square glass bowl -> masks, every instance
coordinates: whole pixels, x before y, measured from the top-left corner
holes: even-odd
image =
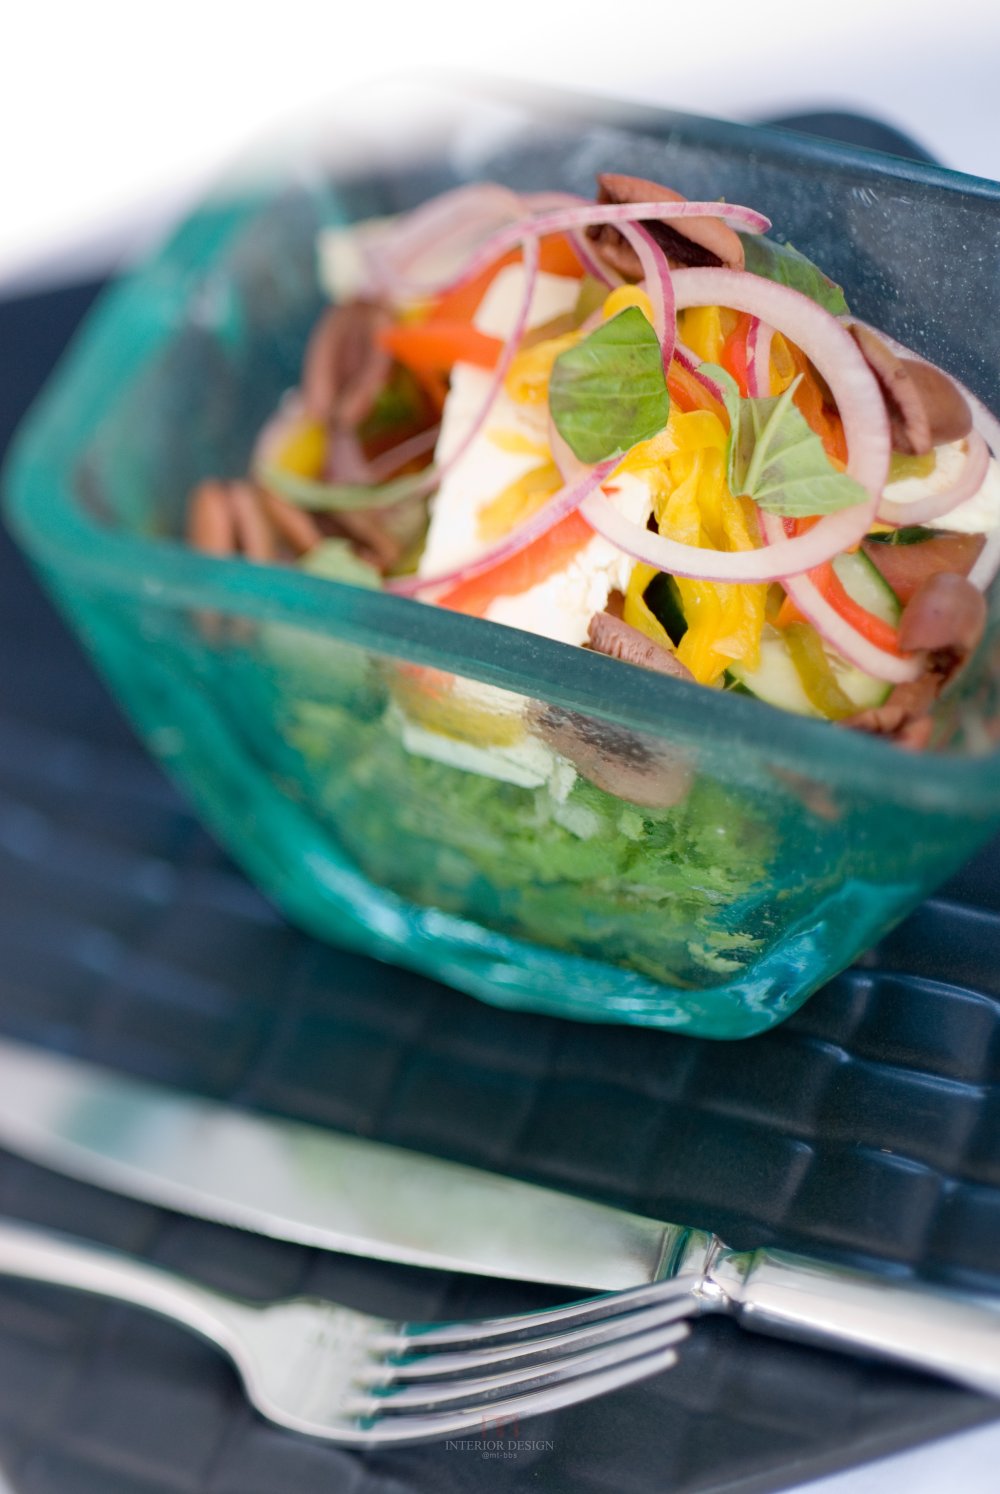
[[[154,259],[106,294],[22,431],[8,475],[8,521],[146,740],[246,871],[292,919],[318,935],[418,969],[493,1003],[579,1018],[644,1024],[722,1038],[749,1036],[778,1022],[919,902],[1000,824],[998,705],[1000,607],[994,595],[989,635],[954,697],[941,705],[936,750],[912,755],[883,742],[473,618],[281,569],[195,554],[178,541],[187,493],[202,476],[243,473],[258,427],[297,376],[306,336],[322,304],[314,252],[319,229],[406,208],[459,181],[492,178],[522,189],[591,191],[596,170],[617,170],[665,181],[688,195],[750,203],[845,286],[853,310],[954,372],[996,410],[1000,405],[1000,187],[861,150],[687,116],[472,85],[414,82],[366,91],[319,135],[199,209]],[[515,745],[517,767],[498,779],[496,764]]]

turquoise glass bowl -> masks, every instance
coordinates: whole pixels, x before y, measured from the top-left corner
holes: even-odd
[[[8,520],[145,739],[248,873],[293,920],[316,934],[424,972],[493,1003],[585,1019],[646,1024],[720,1038],[745,1037],[776,1024],[918,903],[1000,824],[1000,757],[996,724],[1000,631],[996,598],[987,642],[938,721],[938,751],[908,755],[881,741],[773,711],[752,699],[689,686],[507,628],[282,569],[196,555],[178,541],[187,492],[200,477],[243,472],[257,428],[296,376],[306,336],[321,305],[314,250],[318,229],[405,207],[454,182],[492,177],[526,189],[589,190],[595,170],[614,169],[667,181],[691,196],[724,196],[765,210],[781,232],[843,282],[853,309],[951,369],[996,409],[1000,404],[1000,320],[982,314],[1000,279],[1000,187],[867,152],[674,114],[418,83],[397,86],[337,136],[339,159],[300,155],[293,169],[215,199],[192,216],[157,257],[106,294],[20,435],[8,477]],[[535,764],[503,782],[478,770],[487,755],[515,743]],[[630,799],[637,764],[647,789]]]

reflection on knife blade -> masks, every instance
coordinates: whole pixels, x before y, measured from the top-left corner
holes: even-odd
[[[414,1265],[597,1289],[622,1288],[654,1280],[669,1269],[686,1232],[679,1228],[552,1190],[401,1148],[207,1100],[8,1040],[0,1040],[0,1144],[33,1160],[92,1183],[175,1210],[303,1244]]]

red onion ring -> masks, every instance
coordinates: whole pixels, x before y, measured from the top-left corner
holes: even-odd
[[[748,392],[750,396],[755,398],[771,396],[770,364],[771,343],[773,338],[773,328],[758,317],[752,317],[747,339],[747,362]]]
[[[383,454],[366,466],[364,473],[357,481],[330,483],[322,479],[311,479],[286,473],[277,460],[277,452],[301,421],[303,407],[300,391],[288,390],[258,434],[250,459],[250,471],[276,486],[280,475],[291,485],[278,490],[288,501],[314,511],[371,509],[427,496],[439,483],[439,470],[432,464],[406,478],[393,478],[391,474],[398,466],[429,449],[436,435],[436,430],[423,432]],[[363,494],[362,500],[331,505],[325,495],[338,487]]]
[[[724,406],[724,392],[721,385],[704,372],[704,368],[694,354],[683,344],[677,339],[674,348],[674,358],[711,396],[719,404]]]
[[[620,458],[614,457],[585,470],[579,477],[564,486],[525,522],[499,542],[460,566],[429,576],[410,576],[392,579],[386,582],[386,590],[405,597],[412,597],[424,592],[449,588],[492,568],[521,551],[578,508],[589,492],[607,479]]]
[[[798,291],[754,275],[718,268],[676,270],[672,277],[678,311],[694,305],[721,305],[748,312],[780,330],[808,356],[831,387],[843,421],[849,453],[847,470],[869,493],[869,501],[825,516],[805,533],[794,538],[782,537],[753,551],[719,552],[682,544],[629,523],[599,492],[592,493],[580,508],[586,518],[606,539],[637,559],[677,575],[721,582],[757,582],[779,580],[811,570],[863,539],[870,526],[888,471],[890,448],[888,421],[877,381],[850,335],[835,317]]]
[[[733,204],[683,201],[676,203],[655,202],[620,204],[592,204],[554,209],[502,227],[483,242],[467,261],[459,273],[448,281],[447,285],[457,287],[474,278],[507,252],[518,247],[525,233],[530,232],[540,237],[610,223],[621,229],[622,225],[637,224],[642,220],[668,221],[693,217],[715,216],[747,233],[765,233],[771,225],[770,219],[750,208]],[[433,294],[443,288],[439,282],[409,282],[408,290],[415,295]]]
[[[650,233],[639,224],[621,223],[620,230],[638,256],[643,274],[643,283],[653,309],[653,326],[662,349],[664,370],[670,367],[676,336],[676,314],[671,271],[665,254]]]
[[[870,328],[899,356],[909,357],[933,367],[950,379],[966,400],[971,410],[974,428],[982,436],[994,457],[1000,457],[1000,422],[978,397],[953,375],[879,329]],[[979,590],[986,591],[1000,570],[1000,528],[988,535],[983,549],[967,577]],[[869,325],[854,317],[842,318],[845,325],[855,324],[864,327]]]
[[[585,274],[610,287],[623,283],[623,278],[607,266],[594,251],[594,247],[582,229],[578,228],[569,231],[568,235]],[[568,207],[587,207],[591,200],[576,194],[560,192],[537,192],[522,194],[521,200],[526,209],[533,213]]]
[[[402,466],[434,449],[440,432],[440,425],[435,425],[382,452],[369,463],[370,482],[378,483],[389,479]]]
[[[941,492],[909,501],[895,502],[885,495],[878,506],[877,515],[879,521],[897,526],[928,523],[949,513],[977,492],[985,479],[989,467],[990,452],[981,434],[974,428],[966,439],[966,450],[962,466],[953,483]]]
[[[922,671],[921,661],[915,657],[898,657],[874,645],[845,620],[823,596],[807,574],[787,577],[782,582],[789,597],[825,640],[840,656],[873,677],[892,683],[904,683],[917,678]],[[786,533],[782,518],[762,512],[761,520],[764,536],[769,545],[785,542]]]
[[[529,232],[523,238],[523,272],[524,280],[521,303],[511,331],[506,340],[491,375],[490,383],[482,404],[475,418],[453,452],[436,469],[438,484],[450,472],[466,453],[484,426],[499,394],[525,331],[530,313],[538,271],[539,245],[537,237]]]
[[[393,299],[398,299],[410,274],[423,256],[445,245],[461,244],[462,235],[471,238],[471,244],[454,255],[460,266],[468,251],[503,224],[523,217],[523,204],[517,193],[496,183],[476,183],[448,191],[393,219],[381,233],[359,239],[362,255],[376,284]]]

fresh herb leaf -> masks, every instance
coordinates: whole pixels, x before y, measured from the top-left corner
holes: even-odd
[[[261,462],[254,467],[254,474],[260,482],[294,505],[313,512],[355,511],[388,508],[426,494],[432,484],[434,473],[429,467],[372,485],[352,483],[330,483],[289,472],[272,462]]]
[[[347,540],[338,537],[322,541],[306,554],[300,563],[300,568],[312,575],[325,579],[370,589],[381,589],[382,579],[377,569],[357,555]]]
[[[939,537],[946,532],[922,526],[905,526],[892,531],[873,533],[868,536],[869,540],[882,544],[905,546],[922,543]]]
[[[744,420],[742,412],[743,399],[735,378],[720,365],[706,362],[700,365],[700,370],[719,386],[729,419],[730,435],[728,446],[727,481],[731,492],[735,494],[742,492],[743,477],[752,455],[753,437],[752,426]]]
[[[804,517],[830,513],[868,500],[866,491],[856,480],[834,468],[818,436],[792,402],[799,378],[779,396],[742,399],[734,379],[723,369],[713,364],[702,364],[703,371],[720,385],[730,422],[727,479],[732,493],[752,497],[763,510],[787,517]]]
[[[842,288],[828,277],[810,260],[790,244],[781,244],[762,235],[740,234],[745,254],[745,269],[750,272],[800,291],[835,315],[844,315],[849,310]]]
[[[651,324],[638,307],[630,307],[601,325],[555,360],[549,384],[549,406],[557,431],[580,460],[592,465],[622,453],[661,430],[666,422],[670,408],[660,343]]]

